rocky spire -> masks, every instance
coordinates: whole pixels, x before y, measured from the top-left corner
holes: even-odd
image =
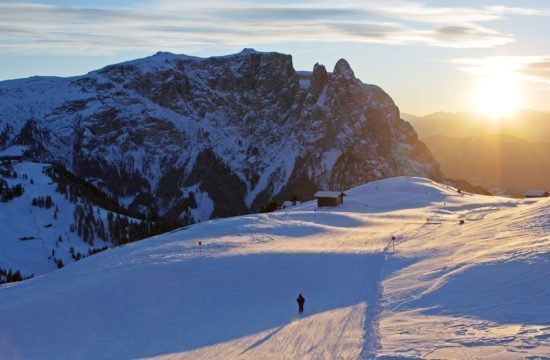
[[[327,83],[328,81],[328,74],[324,65],[319,65],[321,64],[317,63],[314,65],[313,72],[311,82],[311,87],[312,93],[317,94],[322,90]]]
[[[354,73],[349,64],[346,60],[342,58],[342,59],[338,60],[338,61],[335,66],[333,72],[334,75],[338,77],[343,77],[347,79],[354,79],[355,77]]]

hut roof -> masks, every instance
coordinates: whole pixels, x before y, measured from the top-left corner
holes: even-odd
[[[544,190],[529,190],[525,192],[525,196],[546,196],[547,192]]]
[[[340,196],[345,196],[347,195],[343,192],[337,191],[319,191],[313,196],[316,198],[336,198]]]

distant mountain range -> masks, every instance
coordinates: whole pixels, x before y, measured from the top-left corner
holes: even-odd
[[[463,179],[491,190],[496,194],[508,194],[514,196],[522,196],[527,189],[550,189],[550,113],[524,110],[500,123],[479,115],[467,113],[438,113],[422,117],[403,114],[403,117],[408,119],[418,132],[420,137],[427,145],[432,153],[441,165],[442,170],[448,177]]]
[[[508,116],[500,119],[495,119],[485,115],[468,112],[439,112],[424,116],[419,116],[403,113],[401,114],[402,118],[410,122],[418,133],[421,139],[429,136],[438,135],[461,137],[467,137],[491,135],[500,135],[502,134],[522,138],[529,141],[540,142],[550,142],[550,112],[525,109]]]

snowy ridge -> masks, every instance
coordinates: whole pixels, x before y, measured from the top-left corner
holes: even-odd
[[[303,359],[396,357],[438,359],[478,359],[543,357],[550,353],[550,289],[547,283],[550,273],[550,199],[520,200],[458,193],[456,189],[421,178],[398,177],[374,182],[348,190],[342,207],[316,209],[316,202],[307,202],[278,212],[212,220],[101,253],[55,272],[20,283],[0,287],[0,323],[4,324],[0,341],[0,358],[129,358],[156,357],[172,359],[241,358]],[[295,297],[300,291],[306,298],[305,315],[297,319]],[[391,236],[397,237],[394,253]]]

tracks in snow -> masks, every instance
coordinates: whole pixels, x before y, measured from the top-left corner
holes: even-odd
[[[380,348],[380,339],[379,322],[382,309],[380,305],[380,300],[383,294],[383,288],[381,282],[381,270],[386,254],[386,249],[377,260],[377,276],[374,282],[371,286],[367,286],[365,291],[367,292],[366,299],[365,298],[366,304],[364,330],[363,346],[358,359],[371,359],[375,358],[377,353]]]
[[[380,302],[383,296],[384,289],[382,283],[382,270],[385,262],[388,258],[392,244],[389,240],[379,257],[376,258],[376,276],[375,280],[372,284],[365,286],[363,297],[366,303],[364,329],[363,345],[360,353],[358,359],[363,360],[369,360],[376,359],[378,353],[381,348],[380,319],[383,310]],[[409,229],[405,228],[401,229],[404,237],[398,236],[396,244],[423,236],[426,236],[438,229],[442,224],[437,223],[435,228],[427,227],[428,224],[422,224],[418,227],[414,229]]]

